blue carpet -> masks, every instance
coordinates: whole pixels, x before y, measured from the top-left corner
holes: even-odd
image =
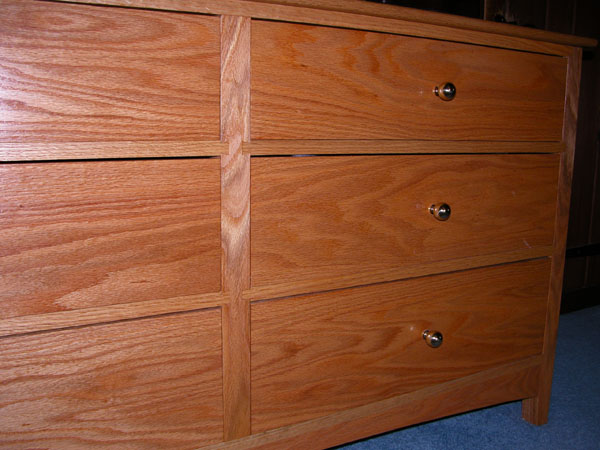
[[[521,402],[513,402],[410,427],[337,448],[347,450],[379,450],[392,449],[413,450],[486,449],[595,450],[600,450],[600,305],[561,316],[560,320],[550,412],[548,424],[538,427],[521,420]]]

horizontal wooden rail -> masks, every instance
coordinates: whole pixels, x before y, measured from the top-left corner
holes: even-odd
[[[4,319],[0,319],[0,336],[6,336],[95,324],[112,322],[153,316],[222,306],[228,303],[229,297],[221,293],[204,294],[113,305],[73,310],[39,314]]]
[[[294,2],[294,6],[248,0],[242,2],[234,0],[80,0],[75,3],[143,8],[160,10],[250,17],[256,19],[264,19],[367,30],[468,43],[542,53],[567,56],[570,51],[569,45],[595,46],[595,40],[579,39],[575,41],[570,37],[556,38],[556,32],[549,37],[550,42],[544,40],[544,36],[535,35],[532,40],[522,37],[523,32],[518,29],[508,34],[498,34],[498,29],[473,30],[455,25],[449,21],[432,24],[421,18],[406,16],[387,17],[383,15],[365,15],[358,11],[346,9],[342,10],[318,8],[315,2]],[[72,3],[72,0],[60,0]]]
[[[128,141],[124,142],[114,141],[112,142],[55,142],[33,143],[0,143],[0,162],[35,161],[68,160],[101,159],[150,158],[169,157],[194,157],[219,156],[228,152],[228,145],[217,141]]]
[[[433,154],[446,153],[450,154],[459,153],[561,153],[564,149],[564,145],[559,142],[504,142],[482,141],[438,141],[416,140],[257,140],[243,144],[244,153],[259,156],[277,155],[336,154]]]
[[[498,254],[494,254],[405,266],[383,270],[353,274],[341,277],[312,280],[253,287],[248,290],[244,291],[244,296],[252,301],[283,297],[327,290],[333,290],[376,283],[385,282],[462,270],[532,259],[551,256],[553,248],[549,246],[520,250]]]

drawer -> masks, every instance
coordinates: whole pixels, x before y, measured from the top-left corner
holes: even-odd
[[[567,63],[565,58],[434,40],[355,30],[261,21],[254,21],[252,28],[252,69],[251,139],[357,139],[502,140],[561,141]],[[434,88],[446,82],[454,83],[457,96],[451,101],[443,101],[434,94]]]
[[[220,310],[215,309],[183,314],[166,316],[1,339],[0,345],[0,433],[3,447],[15,449],[47,448],[62,449],[100,448],[107,449],[194,449],[201,443],[216,443],[222,440],[223,430]]]
[[[534,155],[347,156],[321,157],[252,158],[251,167],[252,186],[251,199],[251,271],[253,287],[310,281],[315,289],[328,287],[331,279],[378,272],[378,281],[396,279],[398,269],[449,260],[448,271],[453,260],[522,251],[528,257],[551,253],[553,237],[559,156],[550,154]],[[448,221],[437,221],[429,211],[431,205],[445,202],[452,208]]]
[[[0,318],[4,318],[67,310],[215,292],[220,291],[220,161],[216,159],[116,161],[22,164],[0,164],[0,274]]]
[[[259,432],[303,421],[381,400],[541,353],[543,344],[550,262],[545,259],[534,261],[338,291],[257,302],[252,305],[252,396],[252,431]],[[444,342],[437,348],[430,348],[422,338],[424,330],[440,331]]]
[[[0,116],[0,142],[38,142],[219,140],[220,58],[219,17],[32,1],[2,0],[0,20]]]

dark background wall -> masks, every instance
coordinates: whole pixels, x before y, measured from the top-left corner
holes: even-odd
[[[568,240],[568,247],[563,294],[563,312],[600,303],[600,110],[600,57],[598,49],[586,49],[583,57],[578,126]],[[503,22],[600,39],[600,0],[527,0],[370,0],[386,3]]]

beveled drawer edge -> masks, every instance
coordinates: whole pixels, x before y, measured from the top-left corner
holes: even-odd
[[[218,307],[228,304],[229,296],[223,293],[215,293],[185,296],[170,298],[96,307],[23,316],[4,319],[0,319],[0,337],[67,328],[141,318]]]
[[[0,143],[0,162],[48,161],[67,160],[114,159],[139,158],[184,157],[195,157],[218,156],[228,153],[228,144],[217,141],[114,141],[112,142],[58,142],[36,143]]]
[[[395,268],[351,274],[345,276],[322,279],[300,280],[294,282],[252,287],[244,292],[244,297],[251,301],[255,301],[278,298],[296,295],[355,287],[376,283],[396,281],[409,278],[452,272],[495,265],[548,257],[553,254],[553,246],[545,246],[528,249],[517,250],[510,252],[478,256],[397,267]]]
[[[285,443],[296,448],[306,448],[301,445],[297,447],[291,444],[311,442],[310,449],[319,446],[323,448],[417,423],[503,402],[528,398],[536,395],[538,378],[542,360],[540,354],[453,380],[424,388],[384,400],[297,424],[263,432],[235,441],[208,446],[202,449],[245,449],[250,448],[279,449]],[[317,443],[307,437],[310,433],[323,441]]]
[[[499,153],[562,153],[566,146],[561,142],[526,142],[486,141],[438,141],[416,140],[256,140],[243,144],[243,152],[255,156],[282,155],[317,155],[340,154],[464,154],[480,153],[484,154]]]

